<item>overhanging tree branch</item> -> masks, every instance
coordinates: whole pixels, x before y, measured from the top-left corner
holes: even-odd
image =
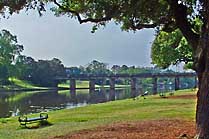
[[[77,12],[68,8],[65,7],[60,4],[55,0],[54,1],[54,3],[61,9],[66,12],[74,14],[77,18],[80,24],[90,22],[97,23],[105,21],[108,21],[112,19],[112,17],[111,16],[107,16],[100,18],[90,18],[82,19],[81,15]]]
[[[143,24],[139,23],[136,25],[132,24],[132,27],[130,27],[134,30],[139,30],[145,28],[154,28],[158,26],[156,23],[150,24]]]
[[[100,18],[88,18],[82,19],[82,17],[79,12],[76,11],[69,8],[70,7],[65,7],[61,5],[61,4],[56,1],[58,0],[54,0],[55,5],[56,5],[65,12],[70,13],[76,16],[78,21],[79,21],[80,24],[90,22],[94,23],[98,23],[102,22],[109,21],[113,18],[115,12],[116,14],[119,9],[115,7],[111,10],[112,11],[107,13],[110,13],[105,16]],[[132,22],[130,28],[131,29],[135,30],[139,30],[145,28],[154,28],[158,26],[159,26],[159,24],[160,23],[152,23],[148,24],[150,23],[145,24],[147,23],[136,23]],[[165,23],[166,22],[162,22],[161,24]]]

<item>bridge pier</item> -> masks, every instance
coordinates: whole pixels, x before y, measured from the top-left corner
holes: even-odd
[[[71,98],[74,103],[78,103],[76,92],[76,90],[70,90],[70,94]]]
[[[89,84],[89,89],[91,90],[95,90],[95,79],[90,79]]]
[[[111,89],[114,90],[115,88],[115,78],[110,78],[110,91]]]
[[[151,82],[153,82],[153,86],[152,91],[153,89],[153,94],[156,95],[157,93],[157,79],[158,81],[157,77],[153,77],[153,81]]]
[[[139,78],[138,83],[137,89],[138,89],[140,94],[143,94],[143,91],[142,80],[140,79]]]
[[[89,100],[87,100],[91,103],[95,103],[95,92],[96,94],[95,90],[90,90],[89,88]]]
[[[70,79],[70,90],[75,90],[76,88],[76,80],[74,79]]]
[[[105,79],[101,79],[101,87],[104,88],[105,82],[106,80]]]
[[[114,101],[115,99],[115,90],[114,89],[110,89],[109,92],[109,99],[110,101]]]
[[[179,77],[175,77],[175,90],[179,90],[180,88],[180,81]]]
[[[136,85],[137,79],[136,78],[132,78],[131,81],[131,89],[134,90],[136,89]]]

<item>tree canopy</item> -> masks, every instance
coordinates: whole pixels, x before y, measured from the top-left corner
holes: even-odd
[[[108,70],[108,64],[100,62],[96,60],[92,60],[94,61],[90,62],[86,68],[87,73],[92,74],[107,74],[111,72]]]
[[[167,68],[171,65],[175,65],[181,62],[185,62],[187,67],[188,68],[192,68],[193,60],[194,62],[192,49],[191,47],[183,36],[179,29],[178,29],[174,31],[170,33],[169,33],[162,31],[157,35],[152,45],[152,51],[151,53],[152,63],[157,65],[163,68]]]
[[[186,30],[184,31],[190,31],[194,36],[195,32],[191,30],[193,29],[192,24],[189,28],[183,25],[191,24],[187,19],[192,20],[200,16],[200,12],[197,12],[199,7],[198,0],[154,0],[150,1],[144,0],[63,0],[59,1],[54,0],[55,4],[60,8],[54,9],[57,15],[61,15],[66,14],[77,18],[80,23],[92,22],[99,26],[100,25],[105,25],[109,21],[113,20],[116,23],[121,25],[122,29],[127,30],[139,30],[145,28],[150,28],[161,27],[159,28],[170,32],[174,30],[180,26]],[[176,20],[177,16],[179,18],[181,18],[182,23]]]
[[[15,62],[15,61],[20,54],[23,50],[23,46],[18,44],[17,38],[16,36],[11,34],[10,32],[6,30],[2,30],[0,33],[0,63],[8,64],[6,65],[13,63],[11,62]]]
[[[2,30],[0,33],[0,67],[1,73],[0,78],[0,82],[3,83],[6,81],[9,76],[10,75],[14,73],[13,71],[15,70],[13,66],[16,62],[16,61],[20,55],[20,54],[23,50],[23,46],[18,44],[17,38],[16,36],[11,34],[10,32],[6,30]]]
[[[40,15],[44,10],[45,12],[45,5],[48,1],[49,2],[53,0],[1,0],[0,3],[0,13],[4,16],[2,17],[7,17],[13,14],[14,13],[19,13],[19,11],[23,9],[27,10],[32,9],[36,9],[39,13]]]

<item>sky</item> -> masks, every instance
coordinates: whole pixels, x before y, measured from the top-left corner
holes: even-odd
[[[151,51],[151,45],[154,38],[154,30],[150,29],[141,30],[135,33],[122,31],[119,26],[113,23],[109,23],[105,28],[101,28],[95,33],[91,33],[92,24],[89,23],[80,25],[77,20],[64,16],[60,17],[56,17],[50,12],[45,13],[41,18],[36,11],[32,11],[28,13],[22,12],[18,14],[12,15],[9,19],[0,19],[0,28],[9,30],[12,34],[17,36],[19,43],[20,44],[24,45],[23,55],[30,56],[37,60],[40,59],[49,60],[53,58],[57,58],[61,60],[65,66],[77,66],[82,65],[84,66],[94,60],[109,64],[109,66],[117,64],[118,65],[138,66],[143,67],[148,67],[152,66],[151,63],[150,53]]]

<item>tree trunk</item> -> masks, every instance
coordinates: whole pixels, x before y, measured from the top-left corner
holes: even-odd
[[[199,83],[199,89],[197,93],[197,101],[196,116],[197,136],[196,138],[199,139],[209,139],[209,31],[208,27],[204,29],[206,30],[201,30],[203,31],[203,35],[201,37],[199,41],[199,44],[196,50],[195,55],[196,55],[195,60],[195,69],[198,77]]]
[[[202,73],[197,73],[199,78],[199,76],[202,76],[198,79],[200,80],[198,93],[197,94],[197,103],[196,116],[197,134],[197,139],[209,139],[209,80],[208,73],[206,72]]]

